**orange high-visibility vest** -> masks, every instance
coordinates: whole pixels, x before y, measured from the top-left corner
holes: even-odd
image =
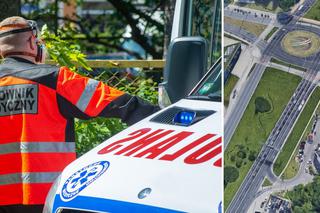
[[[75,151],[74,117],[85,119],[98,116],[111,117],[119,117],[123,120],[132,123],[152,113],[155,109],[154,107],[100,82],[77,74],[64,67],[59,68],[54,66],[44,65],[35,65],[22,59],[8,58],[0,66],[0,205],[23,204],[43,204],[48,191],[52,183],[64,168],[68,164],[76,158]],[[125,105],[132,107],[119,107]]]

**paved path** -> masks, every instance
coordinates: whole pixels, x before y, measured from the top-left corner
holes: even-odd
[[[269,66],[273,68],[275,68],[282,71],[286,72],[302,77],[304,76],[305,72],[300,70],[282,65],[275,63],[269,63]]]
[[[242,45],[242,51],[240,56],[232,72],[232,74],[236,75],[239,79],[237,83],[233,89],[230,95],[228,108],[226,110],[224,119],[228,121],[230,114],[229,112],[233,111],[234,108],[239,98],[239,94],[241,94],[242,87],[243,88],[244,88],[247,82],[247,78],[250,71],[253,65],[258,62],[258,58],[254,56],[254,47],[250,45],[251,46]]]
[[[239,41],[226,37],[224,37],[224,47],[228,47],[227,46],[239,43]]]

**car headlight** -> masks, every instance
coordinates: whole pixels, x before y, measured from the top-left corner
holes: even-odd
[[[56,179],[52,185],[50,189],[46,198],[45,204],[44,206],[43,213],[52,213],[53,209],[54,202],[57,189],[60,183],[61,179],[61,173]]]

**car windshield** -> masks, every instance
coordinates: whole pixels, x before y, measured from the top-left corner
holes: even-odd
[[[207,74],[203,80],[197,86],[191,93],[189,97],[187,98],[192,99],[206,100],[215,101],[221,101],[221,61],[220,59],[217,63],[212,66]]]

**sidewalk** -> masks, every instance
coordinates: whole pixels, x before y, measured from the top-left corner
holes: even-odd
[[[269,66],[273,68],[275,68],[279,70],[293,74],[299,76],[303,78],[303,77],[305,74],[305,72],[294,68],[290,68],[286,66],[275,63],[270,63]]]
[[[227,120],[231,111],[232,111],[236,104],[238,100],[238,95],[239,93],[246,84],[247,77],[253,65],[258,61],[258,57],[255,57],[253,53],[254,51],[254,47],[250,46],[242,45],[243,49],[241,54],[232,72],[232,74],[237,76],[239,79],[232,91],[230,95],[228,107],[225,110],[225,120]],[[233,99],[233,94],[236,94],[234,98]],[[255,50],[259,52],[261,51],[257,50]],[[258,49],[256,46],[255,48]]]

